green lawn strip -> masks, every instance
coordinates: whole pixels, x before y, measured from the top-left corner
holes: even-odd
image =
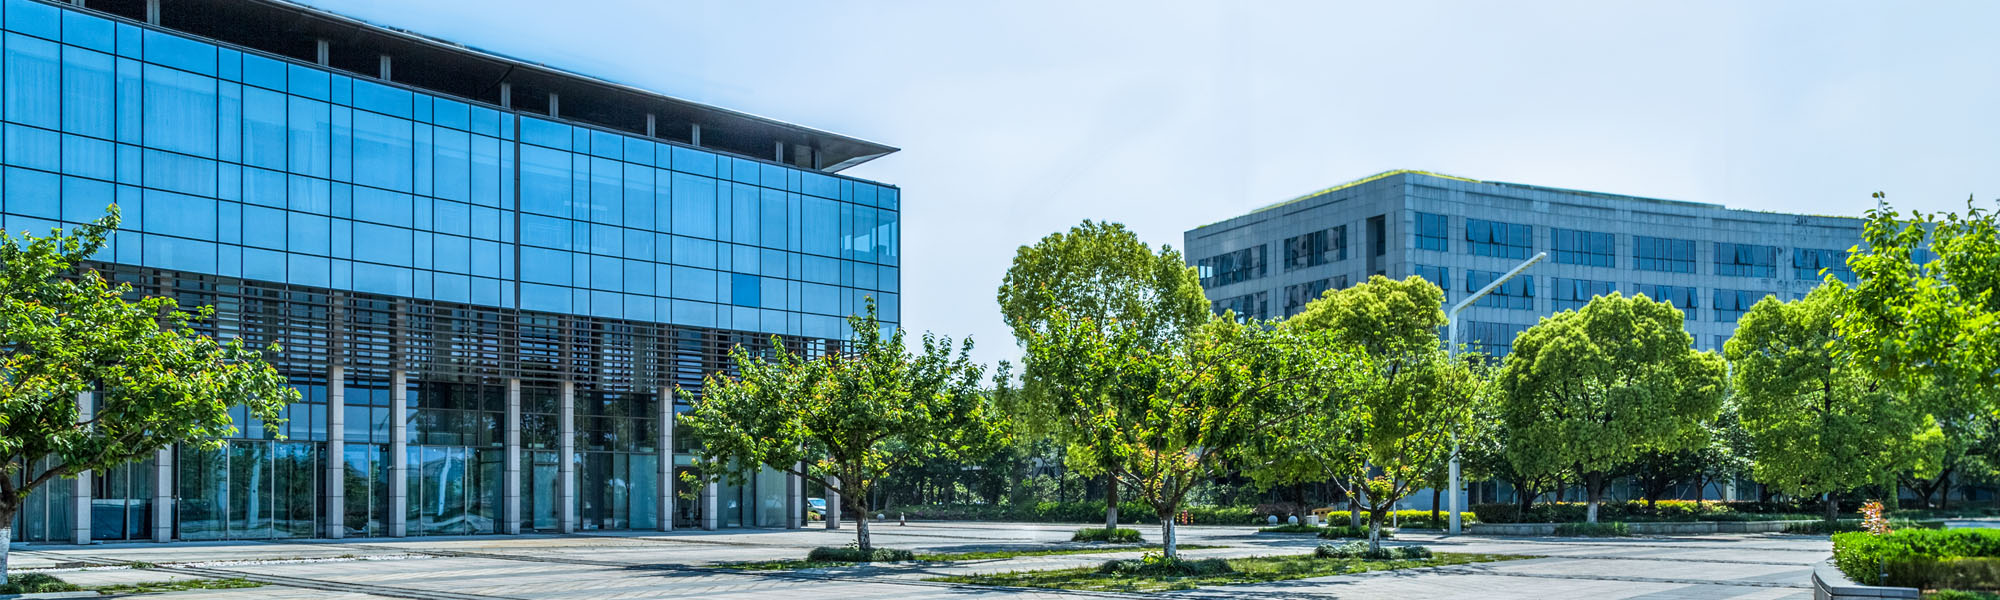
[[[95,586],[85,588],[105,594],[137,594],[216,589],[232,589],[260,587],[265,584],[238,578],[226,579],[190,579]]]
[[[1374,571],[1443,566],[1519,559],[1530,557],[1513,555],[1458,553],[1439,553],[1430,559],[1410,560],[1320,559],[1310,554],[1227,559],[1234,572],[1214,575],[1178,576],[1115,574],[1100,573],[1096,567],[1032,571],[1021,571],[995,574],[933,577],[925,581],[997,586],[1116,592],[1145,592],[1192,589],[1197,587],[1245,584],[1329,576]]]
[[[941,562],[1002,559],[1021,557],[1142,551],[1160,549],[1159,545],[1129,546],[1081,547],[936,553],[918,553],[915,557],[915,562]],[[708,568],[724,568],[756,571],[789,570],[854,566],[861,563],[850,562],[795,560],[784,560],[724,563],[704,566]],[[1182,544],[1177,547],[1182,550],[1222,548],[1227,546]]]
[[[79,591],[81,588],[52,575],[41,573],[21,573],[17,572],[10,575],[9,580],[6,584],[0,584],[0,594],[23,594]]]

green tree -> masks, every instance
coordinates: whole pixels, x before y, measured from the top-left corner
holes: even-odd
[[[1117,480],[1153,508],[1161,523],[1165,556],[1178,558],[1174,519],[1192,491],[1235,470],[1256,474],[1268,467],[1255,461],[1252,449],[1279,440],[1331,435],[1333,420],[1344,412],[1334,409],[1351,393],[1350,374],[1360,356],[1310,334],[1270,328],[1263,323],[1238,323],[1231,317],[1217,317],[1183,341],[1161,347],[1146,342],[1138,329],[1073,317],[1060,309],[1052,312],[1048,328],[1030,335],[1030,356],[1073,362],[1060,371],[1089,373],[1111,401],[1081,400],[1079,409],[1097,411],[1084,423],[1092,429],[1077,438],[1096,441],[1070,446],[1072,460],[1088,464],[1108,464]]]
[[[1840,355],[1906,394],[1916,394],[1927,388],[1975,390],[1961,397],[1992,400],[2000,382],[2000,290],[2000,227],[1994,214],[1969,205],[1966,214],[1910,214],[1907,218],[1886,206],[1867,212],[1863,244],[1851,249],[1847,264],[1858,280],[1833,324],[1841,336]]]
[[[1828,523],[1838,518],[1835,494],[1877,481],[1878,474],[1911,468],[1934,473],[1943,434],[1920,403],[1871,377],[1864,368],[1840,357],[1834,349],[1848,341],[1836,332],[1835,323],[1848,290],[1837,282],[1828,282],[1798,301],[1782,302],[1766,297],[1745,314],[1724,349],[1734,371],[1734,386],[1743,425],[1755,448],[1754,474],[1759,481],[1798,496],[1824,495]]]
[[[866,314],[848,317],[853,336],[838,351],[812,358],[793,353],[776,337],[767,356],[755,356],[742,346],[731,349],[736,372],[707,375],[701,394],[682,389],[679,394],[695,408],[679,417],[680,426],[702,444],[695,452],[699,475],[690,482],[697,485],[726,479],[741,484],[755,465],[797,475],[839,493],[844,512],[857,516],[857,543],[862,550],[872,550],[868,525],[874,486],[891,471],[932,457],[956,461],[978,460],[1006,443],[991,396],[980,389],[984,370],[969,359],[969,338],[954,351],[951,339],[924,335],[919,352],[908,351],[900,327],[885,337],[871,299]]]
[[[1037,333],[1047,333],[1054,311],[1061,310],[1079,322],[1103,326],[1114,322],[1146,347],[1156,349],[1185,336],[1209,317],[1209,308],[1194,269],[1188,266],[1180,253],[1165,245],[1156,252],[1122,224],[1087,220],[1066,232],[1057,232],[1019,249],[996,294],[1004,319],[1023,348]],[[1103,397],[1101,391],[1076,374],[1049,372],[1051,368],[1075,363],[1043,361],[1025,369],[1022,393],[1010,395],[1009,411],[1029,434],[1056,435],[1069,447],[1111,442],[1073,437],[1092,430],[1084,421],[1100,410],[1078,397]],[[1117,527],[1119,496],[1118,478],[1112,464],[1071,464],[1079,473],[1106,476],[1106,529]],[[1104,451],[1085,454],[1109,457]]]
[[[115,205],[106,217],[68,233],[58,230],[46,237],[0,233],[0,584],[6,581],[7,526],[30,493],[46,483],[87,470],[101,471],[147,456],[173,443],[213,447],[236,431],[227,413],[239,404],[267,423],[277,423],[280,409],[299,395],[258,353],[238,340],[221,342],[193,330],[192,323],[212,316],[211,306],[184,312],[172,298],[148,297],[132,300],[129,284],[110,285],[95,271],[78,268],[80,263],[101,250],[120,219]],[[79,394],[96,394],[89,418],[79,418]]]
[[[1614,294],[1596,297],[1583,308],[1546,317],[1516,338],[1499,377],[1505,416],[1515,444],[1508,449],[1510,463],[1532,473],[1549,473],[1572,467],[1582,478],[1588,499],[1587,522],[1596,522],[1599,502],[1613,472],[1646,451],[1672,451],[1687,442],[1695,431],[1716,418],[1724,396],[1724,363],[1715,354],[1695,351],[1680,311],[1668,303]]]
[[[1331,343],[1356,349],[1366,355],[1368,369],[1357,374],[1365,383],[1348,408],[1356,412],[1343,429],[1325,438],[1309,440],[1298,456],[1341,472],[1332,479],[1361,501],[1371,518],[1370,544],[1379,548],[1379,532],[1388,511],[1406,496],[1438,480],[1446,473],[1454,446],[1454,436],[1471,434],[1480,403],[1486,399],[1467,359],[1454,359],[1439,342],[1438,330],[1446,324],[1442,290],[1427,280],[1414,276],[1398,282],[1378,275],[1361,284],[1342,290],[1330,290],[1283,324],[1291,330],[1324,332]]]

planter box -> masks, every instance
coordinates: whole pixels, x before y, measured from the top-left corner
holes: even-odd
[[[1921,597],[1919,589],[1914,588],[1861,585],[1853,582],[1834,566],[1830,560],[1816,565],[1812,575],[1813,594],[1815,600],[1868,599],[1917,599]]]

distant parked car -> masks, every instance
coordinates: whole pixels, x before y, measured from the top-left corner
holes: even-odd
[[[824,520],[827,513],[827,501],[823,498],[807,498],[807,516],[808,520]]]

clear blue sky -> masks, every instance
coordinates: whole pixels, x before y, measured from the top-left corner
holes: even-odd
[[[1873,205],[1869,193],[1884,190],[1899,207],[1961,210],[1969,194],[1989,208],[2000,192],[2000,4],[1991,3],[1701,2],[1648,4],[1583,2],[895,2],[404,0],[307,0],[337,12],[679,96],[887,143],[905,150],[847,172],[904,188],[904,314],[909,328],[975,338],[986,362],[1017,356],[992,294],[1017,247],[1086,218],[1125,222],[1151,243],[1180,245],[1183,230],[1332,184],[1391,168],[1418,168],[1477,178],[1714,203],[1749,209],[1854,215]]]

